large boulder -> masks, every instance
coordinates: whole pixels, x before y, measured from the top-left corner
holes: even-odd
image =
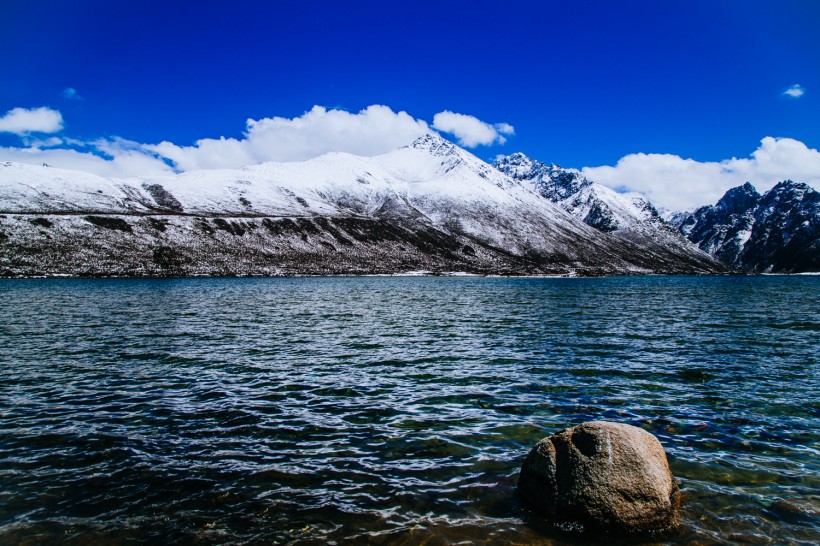
[[[612,534],[637,534],[668,530],[678,526],[680,498],[679,489],[669,469],[664,450],[657,438],[648,432],[633,426],[603,421],[593,421],[563,430],[538,442],[528,455],[521,470],[518,486],[520,493],[531,506],[560,528],[568,530]]]

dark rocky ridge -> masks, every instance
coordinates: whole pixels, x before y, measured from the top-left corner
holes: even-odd
[[[689,214],[678,215],[674,220],[680,231],[703,250],[732,267],[755,273],[770,272],[781,273],[820,272],[820,194],[806,184],[785,180],[761,196],[750,183],[731,189],[713,206],[704,206]]]
[[[517,254],[460,232],[409,219],[348,217],[215,217],[179,215],[44,215],[14,214],[0,218],[0,231],[7,233],[0,255],[0,276],[207,276],[392,274],[418,271],[513,275],[564,274],[591,276],[631,273],[711,273],[716,271],[709,262],[671,262],[634,244],[616,239],[605,246],[591,240],[586,248],[575,248],[575,255],[541,253],[537,249]]]

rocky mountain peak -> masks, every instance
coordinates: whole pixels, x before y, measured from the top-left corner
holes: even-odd
[[[547,164],[543,162],[531,159],[522,153],[518,152],[511,155],[498,158],[492,166],[516,180],[531,181],[538,192],[548,199],[555,202],[563,200],[579,192],[584,187],[593,184],[578,171],[563,168],[554,164]]]
[[[779,201],[790,200],[795,200],[800,201],[806,198],[812,199],[812,194],[818,193],[812,187],[805,183],[799,182],[795,182],[791,180],[786,180],[778,183],[766,194],[767,200],[775,199]]]
[[[716,205],[716,208],[730,214],[741,214],[757,205],[760,195],[751,183],[747,182],[745,184],[728,190]]]
[[[437,134],[428,133],[418,138],[407,147],[411,148],[426,151],[435,156],[444,156],[458,153],[456,145]]]
[[[516,179],[529,179],[535,171],[535,164],[536,162],[521,152],[516,152],[507,156],[499,156],[493,165],[499,170]]]

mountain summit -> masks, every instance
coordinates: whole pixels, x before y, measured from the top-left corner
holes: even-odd
[[[492,165],[512,178],[518,180],[531,182],[541,195],[554,202],[560,202],[579,193],[593,184],[577,171],[562,168],[554,164],[548,165],[544,163],[530,158],[519,152],[506,156],[502,156]]]

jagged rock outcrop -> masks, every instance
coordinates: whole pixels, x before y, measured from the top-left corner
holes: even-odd
[[[749,272],[772,272],[791,273],[820,271],[820,194],[807,184],[785,180],[761,196],[750,183],[731,189],[713,206],[704,206],[693,212],[675,216],[672,220],[689,240],[724,263]]]

